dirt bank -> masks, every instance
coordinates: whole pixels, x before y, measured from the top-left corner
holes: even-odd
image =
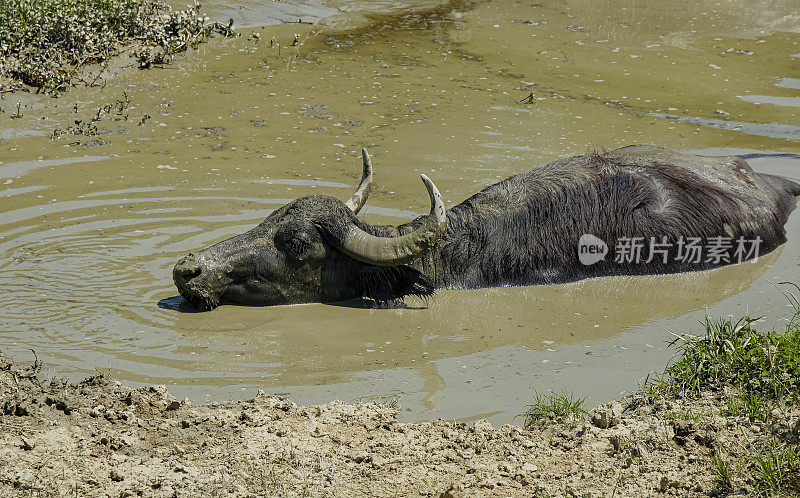
[[[0,492],[3,496],[24,495],[187,496],[229,494],[233,495],[438,496],[448,491],[457,496],[609,496],[644,496],[656,493],[684,496],[717,494],[711,452],[731,460],[745,455],[769,436],[771,426],[741,417],[721,417],[718,397],[707,396],[691,401],[657,401],[624,413],[617,403],[593,420],[568,424],[552,424],[530,430],[508,425],[496,429],[482,420],[471,426],[451,421],[405,424],[396,422],[397,407],[391,405],[330,403],[322,406],[298,406],[287,399],[261,394],[247,401],[198,406],[176,400],[162,385],[134,390],[102,377],[93,377],[76,384],[38,378],[34,368],[22,368],[0,353]],[[797,420],[797,412],[780,415],[786,424]],[[737,492],[749,492],[748,482],[734,483]]]

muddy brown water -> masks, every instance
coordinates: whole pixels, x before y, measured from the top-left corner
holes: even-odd
[[[163,69],[129,71],[58,98],[5,95],[0,104],[0,333],[0,349],[25,362],[37,354],[51,373],[76,378],[99,371],[129,383],[165,383],[178,395],[204,401],[250,396],[258,388],[289,395],[299,403],[399,397],[406,420],[488,417],[496,423],[512,421],[539,390],[567,390],[596,403],[634,389],[651,372],[661,372],[674,352],[666,346],[674,331],[697,331],[704,316],[764,315],[764,326],[780,326],[792,314],[777,282],[797,279],[800,256],[800,214],[789,218],[787,245],[756,262],[693,274],[599,279],[554,286],[440,292],[427,304],[409,299],[410,310],[375,310],[319,304],[266,308],[225,306],[208,313],[181,313],[169,270],[181,255],[247,230],[288,200],[314,192],[347,199],[358,181],[360,148],[366,145],[374,157],[376,189],[363,213],[370,222],[401,223],[428,209],[419,173],[429,174],[451,206],[495,181],[563,156],[640,142],[711,154],[743,154],[756,170],[800,179],[800,126],[797,82],[800,78],[800,22],[792,0],[775,1],[756,7],[742,1],[684,3],[682,9],[657,1],[533,2],[453,2],[433,8],[425,3],[294,3],[297,12],[259,10],[257,3],[211,4],[221,19],[235,9],[247,29],[241,38],[213,41]],[[97,135],[76,135],[102,107]],[[274,24],[276,18],[291,21],[298,11],[316,24]],[[21,118],[12,118],[21,97]]]

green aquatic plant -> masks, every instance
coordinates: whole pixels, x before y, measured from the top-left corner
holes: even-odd
[[[167,62],[171,56],[199,43],[214,33],[231,34],[232,24],[226,26],[210,22],[202,15],[198,3],[182,11],[174,11],[165,3],[154,0],[0,0],[0,87],[15,88],[21,83],[52,93],[63,91],[78,78],[81,68],[89,64],[104,62],[121,51],[122,47],[134,45],[140,67],[147,67],[154,63]]]

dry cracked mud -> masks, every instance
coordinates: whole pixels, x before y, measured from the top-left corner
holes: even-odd
[[[0,492],[4,496],[195,496],[202,495],[269,496],[647,496],[661,493],[672,496],[716,495],[710,458],[711,451],[732,461],[747,454],[769,437],[770,427],[741,417],[720,417],[720,402],[713,394],[694,400],[660,400],[653,403],[627,403],[627,411],[617,401],[598,408],[590,419],[525,429],[511,425],[495,428],[485,420],[469,425],[453,421],[398,423],[396,405],[375,403],[349,404],[334,402],[318,406],[299,406],[287,399],[261,393],[246,401],[193,406],[188,400],[177,401],[163,385],[134,389],[98,375],[74,384],[56,378],[40,379],[36,366],[21,367],[0,353]],[[748,482],[735,482],[735,493],[749,493]],[[798,413],[786,413],[781,424],[796,421]]]

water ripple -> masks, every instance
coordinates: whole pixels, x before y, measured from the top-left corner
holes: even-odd
[[[116,155],[87,156],[83,156],[54,159],[41,159],[26,161],[21,161],[0,165],[0,178],[15,178],[26,174],[33,170],[45,167],[86,162],[94,162],[116,157]]]

